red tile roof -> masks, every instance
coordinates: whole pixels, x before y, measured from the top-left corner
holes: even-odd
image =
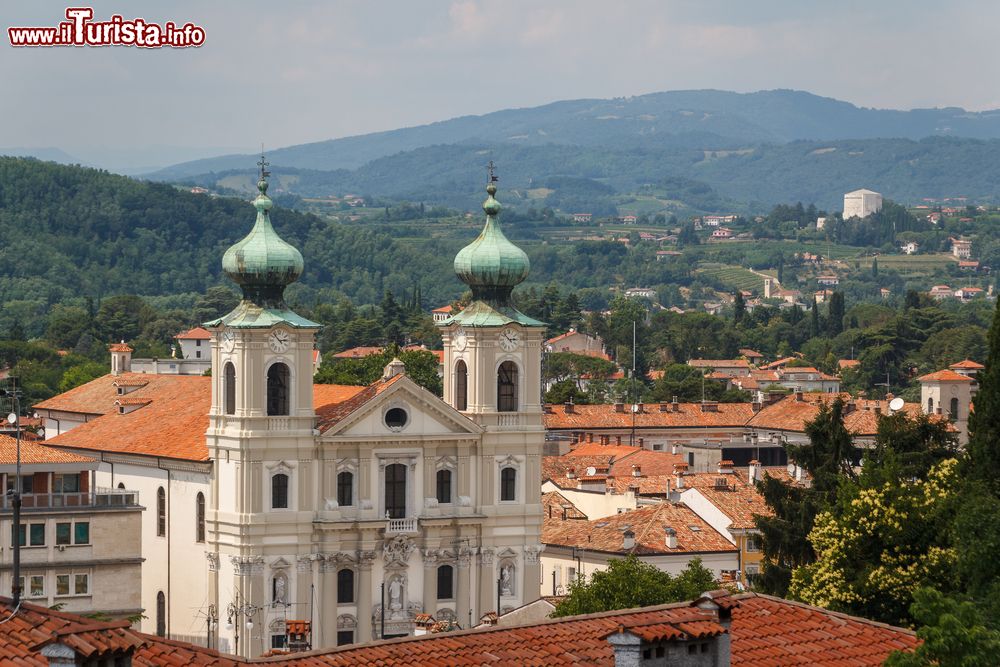
[[[114,352],[134,352],[133,348],[127,344],[123,342],[119,343],[113,343],[109,345],[109,351]]]
[[[813,420],[818,413],[820,404],[830,403],[838,397],[848,402],[850,411],[844,415],[844,425],[852,435],[868,437],[876,435],[878,427],[878,417],[889,413],[887,401],[854,399],[845,393],[838,394],[818,392],[804,392],[800,401],[795,395],[790,395],[764,408],[749,421],[748,426],[759,429],[770,429],[784,431],[804,432],[807,423]],[[921,413],[920,406],[914,403],[905,403],[902,410],[913,418]]]
[[[955,372],[949,369],[944,369],[917,378],[917,382],[955,382],[972,383],[973,379]]]
[[[95,463],[95,459],[50,447],[38,442],[22,439],[20,445],[21,461],[23,465],[76,463],[85,464]],[[7,435],[0,435],[0,465],[15,465],[17,444],[15,438]]]
[[[746,359],[712,360],[710,359],[692,359],[687,362],[688,366],[699,368],[743,368],[748,369],[750,364]]]
[[[547,545],[570,547],[582,547],[588,550],[619,554],[656,555],[699,553],[736,552],[736,547],[685,505],[666,502],[642,507],[625,513],[588,521],[569,519],[564,521],[560,512],[550,518],[547,514],[543,517],[542,542]],[[623,532],[627,527],[635,533],[635,545],[629,549],[623,549]],[[668,526],[676,531],[677,546],[673,548],[667,547],[665,530]]]
[[[541,498],[544,516],[558,516],[560,519],[565,510],[567,519],[587,521],[588,517],[580,509],[558,492],[543,493]]]
[[[211,333],[207,330],[199,326],[200,327],[195,327],[185,332],[176,335],[175,338],[179,340],[189,339],[198,340],[209,340],[211,337]]]
[[[134,374],[119,376],[107,375],[36,405],[38,409],[60,410],[101,416],[46,441],[51,445],[85,450],[129,453],[197,461],[209,460],[205,434],[208,427],[211,398],[211,378],[202,376]],[[314,406],[318,414],[327,412],[365,390],[358,386],[313,384]],[[141,380],[146,383],[125,396],[118,396],[114,385],[123,380],[133,386],[134,381]],[[143,406],[124,414],[118,414],[115,403]]]
[[[636,429],[744,426],[754,414],[750,403],[718,403],[715,410],[705,411],[700,403],[678,403],[678,412],[673,412],[670,404],[666,404],[667,410],[661,412],[658,404],[646,404],[642,412],[634,415]],[[549,407],[544,415],[546,429],[630,429],[633,425],[633,414],[627,404],[622,413],[616,412],[613,405],[575,405],[568,415],[564,405],[556,404]]]
[[[707,637],[722,633],[714,610],[696,608],[694,603],[679,603],[553,619],[520,626],[489,627],[278,656],[262,662],[300,667],[415,667],[434,665],[469,667],[487,664],[550,667],[613,664],[614,652],[606,638],[623,629],[649,640],[672,637],[677,629],[692,637]],[[912,631],[751,592],[734,595],[715,590],[709,596],[716,607],[733,615],[730,628],[732,664],[741,667],[775,667],[789,665],[808,665],[818,667],[876,667],[896,649],[911,650],[920,643]],[[194,665],[198,667],[232,667],[263,663],[243,660],[188,643],[160,638],[129,629],[126,622],[105,623],[27,603],[0,632],[0,652],[8,663],[32,667],[47,667],[49,661],[40,654],[39,646],[56,637],[87,655],[134,649],[133,664],[139,667]],[[0,613],[6,619],[11,609],[9,599],[0,598]]]
[[[731,521],[729,528],[739,530],[755,529],[756,525],[754,515],[772,516],[773,512],[753,485],[749,484],[743,472],[735,472],[726,474],[714,473],[704,473],[688,474],[683,477],[685,488],[695,489]],[[725,480],[726,486],[718,485],[719,478]],[[766,470],[763,474],[769,474]]]
[[[326,431],[341,421],[363,405],[395,384],[405,374],[400,374],[387,379],[381,379],[366,387],[353,387],[356,391],[350,396],[339,402],[332,402],[326,405],[316,407],[317,421],[317,428],[321,431]],[[314,385],[315,388],[324,385]],[[332,387],[337,385],[327,385]]]
[[[978,370],[985,369],[985,366],[972,360],[967,359],[960,362],[958,362],[949,366],[950,369],[969,369]]]

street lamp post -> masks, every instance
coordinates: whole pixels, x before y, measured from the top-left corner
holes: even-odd
[[[241,617],[246,617],[246,628],[249,633],[253,628],[252,616],[262,609],[262,608],[241,599],[240,591],[236,590],[233,601],[227,604],[227,622],[226,629],[234,632],[235,654],[239,656],[239,635],[240,621]],[[248,635],[247,647],[250,646],[250,638]]]

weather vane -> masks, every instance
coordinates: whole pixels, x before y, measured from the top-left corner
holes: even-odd
[[[271,175],[270,173],[266,168],[270,163],[266,161],[262,143],[261,155],[261,159],[257,164],[260,168],[260,176],[261,180]]]
[[[491,159],[487,166],[489,179],[489,183],[494,183],[498,181],[498,177],[494,174],[495,168],[495,164]]]

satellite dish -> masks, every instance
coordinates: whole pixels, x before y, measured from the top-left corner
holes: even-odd
[[[14,425],[17,421],[17,416],[15,413],[11,413],[7,416],[7,420],[10,424]]]
[[[45,429],[43,428],[39,428],[37,432],[38,436],[44,439],[45,435]]]
[[[905,404],[904,399],[900,397],[896,397],[889,402],[889,407],[891,411],[895,412],[903,409]]]
[[[631,409],[633,413],[637,413],[639,412],[639,408],[638,404],[633,404]]]

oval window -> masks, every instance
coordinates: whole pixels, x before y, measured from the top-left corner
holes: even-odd
[[[407,424],[408,416],[404,409],[396,407],[388,410],[385,414],[385,424],[391,429],[398,430],[403,428]]]

